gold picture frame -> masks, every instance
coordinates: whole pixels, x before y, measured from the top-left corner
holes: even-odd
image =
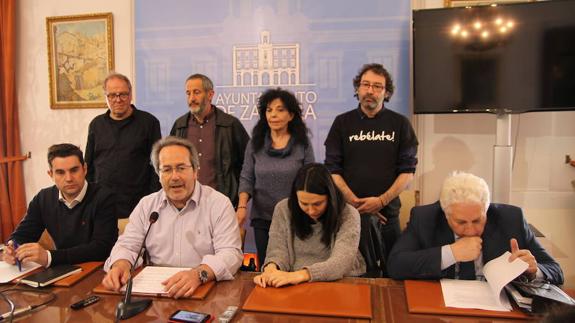
[[[90,14],[69,16],[47,17],[46,22],[48,41],[48,61],[49,71],[50,105],[52,109],[95,108],[106,107],[105,95],[102,85],[105,78],[114,68],[113,24],[112,13],[96,13]]]

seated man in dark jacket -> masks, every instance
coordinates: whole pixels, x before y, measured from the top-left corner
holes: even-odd
[[[510,205],[490,203],[489,188],[483,179],[468,173],[456,172],[444,181],[440,195],[440,201],[433,204],[413,208],[407,228],[393,248],[388,259],[388,270],[391,277],[397,279],[438,279],[442,278],[475,279],[483,274],[483,265],[507,251],[511,252],[510,262],[519,257],[529,265],[523,275],[529,279],[543,279],[559,285],[563,283],[563,274],[559,265],[539,244],[524,218],[521,209]]]
[[[50,147],[48,153],[49,174],[56,185],[40,191],[30,202],[27,213],[11,236],[3,255],[3,260],[11,264],[15,264],[17,259],[24,263],[32,261],[46,267],[62,264],[72,264],[93,261],[100,261],[106,259],[118,237],[117,218],[115,211],[115,200],[109,191],[93,183],[87,183],[85,179],[87,169],[83,157],[82,151],[76,146],[69,144],[58,144]],[[46,228],[54,241],[56,250],[46,250],[37,242]]]

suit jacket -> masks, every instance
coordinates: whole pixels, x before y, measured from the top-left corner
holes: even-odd
[[[407,228],[392,249],[388,261],[388,270],[391,277],[397,279],[430,279],[455,278],[455,265],[441,271],[441,246],[454,243],[455,237],[438,202],[432,204],[413,208]],[[492,203],[489,207],[487,213],[487,220],[482,237],[482,244],[483,262],[486,263],[491,260],[510,250],[510,238],[516,238],[520,249],[529,249],[536,259],[539,268],[550,282],[559,285],[563,283],[563,273],[558,263],[539,244],[524,218],[520,208],[509,205]]]

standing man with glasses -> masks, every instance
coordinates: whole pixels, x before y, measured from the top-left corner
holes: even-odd
[[[362,236],[370,231],[375,232],[376,236],[368,239],[376,241],[383,253],[383,259],[377,259],[381,269],[388,253],[400,234],[399,211],[401,204],[398,196],[413,180],[417,162],[416,156],[418,143],[417,138],[409,120],[404,116],[385,107],[383,102],[388,102],[394,91],[393,81],[388,71],[381,64],[365,64],[353,80],[355,96],[359,101],[358,107],[336,117],[325,142],[326,150],[325,164],[331,172],[335,183],[342,192],[347,202],[355,206],[362,215]],[[375,230],[366,230],[367,227]]]
[[[85,157],[88,168],[87,179],[98,183],[113,191],[117,198],[117,218],[127,218],[142,197],[156,191],[160,188],[158,178],[150,164],[150,154],[152,146],[161,136],[159,120],[149,113],[138,109],[132,104],[132,87],[129,79],[124,75],[117,73],[112,73],[105,78],[103,86],[109,110],[92,120],[89,126]]]
[[[210,281],[231,280],[243,261],[240,236],[237,219],[230,200],[223,194],[206,185],[202,185],[198,180],[199,158],[194,146],[186,139],[170,136],[160,140],[154,144],[151,155],[153,166],[160,176],[162,189],[143,198],[132,213],[124,234],[118,240],[104,266],[107,273],[102,283],[106,288],[117,291],[126,284],[135,261],[149,225],[150,214],[156,211],[159,215],[157,222],[150,228],[149,235],[145,241],[146,252],[152,265],[187,268],[164,280],[163,285],[170,298],[189,297],[197,287]]]

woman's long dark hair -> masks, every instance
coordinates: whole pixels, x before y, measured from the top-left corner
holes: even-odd
[[[328,205],[323,215],[318,219],[322,224],[323,233],[321,240],[326,246],[330,245],[341,225],[341,214],[346,204],[342,195],[335,185],[329,171],[323,164],[315,163],[311,163],[303,166],[298,172],[294,180],[288,202],[289,209],[292,217],[291,226],[292,230],[299,239],[303,240],[310,236],[312,232],[311,226],[314,221],[300,208],[297,196],[297,191],[304,191],[310,193],[321,195],[327,195],[328,199]]]
[[[259,97],[258,106],[259,119],[252,131],[252,143],[254,151],[256,152],[263,148],[265,136],[270,130],[266,117],[266,111],[269,104],[274,100],[278,98],[280,99],[288,111],[293,115],[293,119],[288,124],[288,131],[294,138],[296,143],[302,144],[306,148],[310,145],[308,135],[309,131],[302,118],[302,114],[300,104],[295,96],[290,92],[277,87],[276,89],[268,89]]]

